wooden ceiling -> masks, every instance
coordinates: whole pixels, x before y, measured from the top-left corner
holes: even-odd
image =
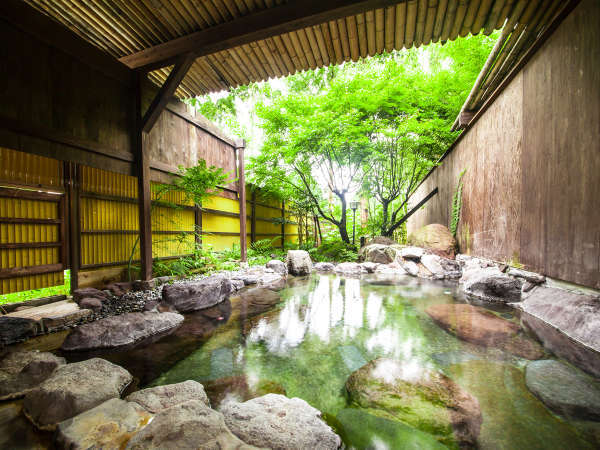
[[[510,31],[532,33],[549,20],[560,1],[542,0],[258,0],[23,0],[30,5],[64,25],[89,42],[133,68],[151,70],[148,77],[160,86],[167,79],[176,57],[192,53],[195,59],[175,93],[181,98],[219,91],[230,87],[287,75],[300,71],[362,58],[388,51],[450,40],[470,34],[489,33],[506,25],[511,26],[504,38],[514,35]],[[514,38],[520,47],[524,42]]]

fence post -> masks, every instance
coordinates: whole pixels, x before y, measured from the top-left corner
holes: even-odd
[[[68,229],[69,247],[70,285],[71,293],[78,288],[78,275],[81,262],[80,259],[80,241],[81,237],[80,232],[80,217],[79,178],[79,171],[77,165],[71,162],[64,162],[64,172],[68,201],[68,215],[69,225]]]
[[[203,246],[202,245],[202,212],[201,205],[195,205],[194,211],[195,213],[195,242],[197,247]]]
[[[245,167],[244,154],[245,143],[243,140],[237,144],[236,151],[238,159],[238,186],[239,208],[240,236],[240,247],[241,261],[243,262],[247,261],[247,243],[246,222],[247,218],[246,205]]]

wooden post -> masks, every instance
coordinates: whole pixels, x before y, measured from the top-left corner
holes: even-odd
[[[282,200],[282,204],[281,215],[282,219],[281,230],[281,247],[284,248],[285,246],[285,200]]]
[[[78,274],[81,262],[80,257],[80,221],[79,198],[79,179],[78,175],[79,171],[77,165],[71,162],[64,162],[65,185],[68,199],[68,217],[69,225],[68,229],[69,249],[70,283],[71,293],[78,288]]]
[[[200,206],[196,205],[194,210],[195,214],[195,242],[197,247],[198,247],[202,246],[202,213],[201,204]]]
[[[257,242],[256,241],[256,191],[254,190],[252,191],[251,206],[251,243]]]
[[[238,187],[239,209],[240,233],[240,246],[241,262],[247,262],[247,243],[246,222],[247,218],[246,207],[245,171],[244,150],[245,144],[242,140],[236,149],[238,160]]]
[[[138,182],[138,201],[139,221],[141,270],[140,277],[143,281],[152,279],[152,245],[151,212],[150,171],[149,160],[146,149],[146,143],[148,134],[142,130],[142,116],[141,93],[142,80],[143,74],[138,74],[135,81],[135,126],[133,134],[133,147],[136,160],[136,166]]]

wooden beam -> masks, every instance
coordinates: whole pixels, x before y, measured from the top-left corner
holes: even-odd
[[[177,88],[187,73],[193,63],[195,58],[192,54],[186,54],[179,58],[179,59],[171,71],[167,79],[151,103],[142,120],[141,129],[143,133],[149,133],[152,129],[160,115],[172,98]]]
[[[136,168],[138,183],[138,211],[139,221],[141,272],[139,277],[143,280],[150,280],[152,277],[152,244],[151,211],[150,170],[149,159],[147,148],[148,133],[144,132],[142,128],[141,103],[142,101],[141,89],[142,83],[142,75],[138,74],[134,89],[134,126],[132,134],[132,147],[137,160]]]
[[[256,192],[254,188],[252,192],[251,207],[251,243],[257,242],[256,241]]]
[[[0,279],[4,279],[25,276],[35,275],[63,271],[63,266],[61,262],[57,264],[53,264],[34,266],[24,267],[20,267],[5,269],[0,269]]]
[[[240,244],[241,262],[247,262],[247,243],[246,222],[247,218],[246,203],[245,174],[245,170],[244,151],[245,143],[242,141],[236,149],[238,160],[238,181],[239,203],[240,238]]]
[[[173,64],[178,56],[192,52],[195,57],[199,57],[300,29],[328,22],[333,20],[400,3],[404,0],[294,0],[287,3],[244,16],[237,19],[180,37],[121,58],[118,60],[131,68],[146,71],[153,70]]]

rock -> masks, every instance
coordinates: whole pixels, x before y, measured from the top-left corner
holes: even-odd
[[[96,298],[103,302],[110,299],[109,295],[104,292],[94,288],[81,288],[73,291],[73,299],[77,304],[84,298]]]
[[[366,271],[360,264],[352,262],[344,262],[335,266],[334,271],[341,274],[346,275],[359,275],[366,272]]]
[[[472,269],[464,271],[461,280],[460,278],[461,287],[468,296],[485,301],[507,303],[517,302],[521,301],[521,291],[522,281],[511,277],[502,273],[495,267],[480,269]]]
[[[241,290],[245,285],[244,281],[239,279],[230,279],[231,282],[233,290],[236,291]]]
[[[23,403],[25,415],[39,428],[45,430],[53,430],[58,423],[75,416],[96,406],[112,398],[118,398],[133,379],[129,372],[121,367],[99,358],[93,358],[88,360],[58,367],[51,376],[38,386],[27,393]]]
[[[178,312],[189,312],[211,307],[223,301],[232,293],[233,289],[230,280],[221,276],[212,276],[196,282],[181,283],[164,286],[162,292],[162,299],[163,303],[173,306]]]
[[[138,312],[108,317],[76,327],[65,340],[61,348],[66,351],[76,351],[105,348],[113,348],[132,344],[138,341],[157,334],[163,333],[180,325],[184,319],[182,315],[170,312],[161,313],[147,312]]]
[[[379,244],[388,246],[393,245],[397,245],[396,241],[388,237],[382,236],[376,236],[367,242],[365,246],[368,246],[374,244]]]
[[[259,277],[256,284],[259,287],[276,290],[280,290],[284,288],[286,280],[283,276],[278,273],[266,273]]]
[[[591,377],[576,370],[556,360],[541,360],[530,362],[526,368],[526,382],[528,389],[553,411],[571,419],[579,419],[600,421],[600,383]]]
[[[125,446],[131,437],[150,421],[152,416],[140,406],[135,403],[130,403],[117,398],[113,398],[91,409],[58,424],[56,435],[56,443],[58,448],[72,449],[111,448],[117,449]]]
[[[545,282],[546,278],[545,276],[532,272],[522,270],[517,268],[509,267],[507,271],[507,274],[514,277],[521,278],[532,284],[540,284]]]
[[[426,312],[434,321],[440,327],[462,340],[486,347],[497,347],[509,353],[528,359],[540,359],[545,353],[540,345],[520,332],[520,328],[517,324],[501,318],[486,309],[466,304],[438,304],[427,307]]]
[[[338,431],[344,440],[351,448],[374,449],[414,450],[419,449],[436,449],[443,450],[448,448],[438,442],[432,435],[422,432],[399,421],[390,420],[367,413],[360,409],[347,408],[340,411],[336,417],[339,427]]]
[[[375,271],[376,274],[393,275],[406,275],[406,270],[401,266],[397,263],[390,263],[392,264],[379,265]]]
[[[116,282],[110,284],[105,287],[105,289],[110,291],[113,295],[119,297],[130,291],[134,289],[134,282]]]
[[[525,325],[534,331],[548,349],[576,365],[600,377],[600,300],[591,296],[568,291],[563,289],[538,286],[526,295],[524,301],[514,305],[522,311],[521,318]]]
[[[314,269],[319,272],[331,272],[335,269],[333,268],[335,267],[333,263],[325,262],[319,262],[314,265]]]
[[[133,288],[137,291],[146,291],[154,289],[158,286],[154,278],[150,280],[135,280],[133,283]]]
[[[387,264],[395,261],[397,254],[398,250],[390,245],[375,244],[371,244],[361,248],[358,255],[359,257],[359,261],[365,262],[369,262],[381,264]]]
[[[243,274],[238,274],[234,276],[231,280],[239,280],[243,282],[245,286],[246,285],[256,284],[259,278],[259,274],[247,274],[241,273]]]
[[[346,387],[351,403],[369,413],[392,420],[401,422],[425,433],[430,434],[443,444],[453,448],[476,445],[476,441],[483,418],[477,400],[442,373],[411,367],[400,361],[384,358],[380,358],[372,361],[351,374],[346,383]]]
[[[437,255],[428,255],[430,254],[422,256],[420,261],[426,269],[430,271],[435,278],[444,278],[446,272],[440,263],[442,258]]]
[[[360,264],[363,269],[368,273],[374,273],[376,270],[380,265],[379,263],[369,262],[364,262]]]
[[[408,237],[408,243],[415,246],[422,247],[434,250],[437,255],[452,259],[453,259],[455,255],[456,242],[452,234],[448,229],[448,228],[440,224],[430,224],[419,229],[411,233]]]
[[[0,316],[0,347],[4,345],[9,345],[26,339],[36,334],[37,329],[37,325],[34,320],[25,318],[15,317]]]
[[[49,315],[42,318],[44,329],[51,331],[58,329],[63,329],[67,327],[75,326],[83,321],[85,321],[93,316],[93,311],[89,309],[80,309],[77,305],[73,303],[73,308],[68,309],[49,314]]]
[[[536,285],[528,281],[525,281],[522,286],[522,293],[526,293],[531,291]]]
[[[102,307],[102,301],[97,298],[89,297],[87,297],[80,300],[79,305],[82,308],[91,310],[95,312],[95,313],[99,313],[101,311]]]
[[[64,358],[55,356],[54,354],[47,352],[28,351],[24,352],[13,352],[6,355],[0,362],[0,401],[22,397],[30,390],[51,376],[56,368],[66,363]]]
[[[423,248],[417,247],[404,247],[400,252],[401,257],[404,259],[410,259],[414,260],[419,261],[424,254],[425,254],[425,250]]]
[[[266,264],[266,267],[281,275],[285,276],[288,272],[286,264],[284,262],[279,260],[273,259]]]
[[[419,272],[419,267],[416,263],[411,261],[408,261],[403,264],[403,268],[406,272],[407,273],[412,276],[418,276]]]
[[[265,447],[275,449],[338,449],[341,444],[341,440],[321,418],[321,413],[303,400],[298,398],[289,399],[284,396],[276,394],[269,394],[242,403],[232,402],[225,403],[221,408],[226,423],[233,433],[245,442],[260,447]]]
[[[255,447],[247,445],[232,434],[225,424],[222,414],[209,408],[199,400],[191,400],[161,411],[154,418],[145,428],[132,437],[126,448],[131,449],[164,449],[168,448],[193,449],[250,449]]]
[[[126,398],[127,401],[137,403],[147,411],[154,414],[163,410],[190,400],[197,400],[210,407],[209,401],[202,384],[192,380],[187,381],[175,384],[166,385],[149,388],[134,392]]]
[[[158,301],[154,300],[152,300],[145,303],[142,311],[145,312],[158,312],[158,308],[159,304]]]
[[[301,250],[288,250],[286,261],[286,265],[288,269],[288,273],[295,276],[302,276],[309,275],[312,271],[312,262],[310,256],[307,251]]]

